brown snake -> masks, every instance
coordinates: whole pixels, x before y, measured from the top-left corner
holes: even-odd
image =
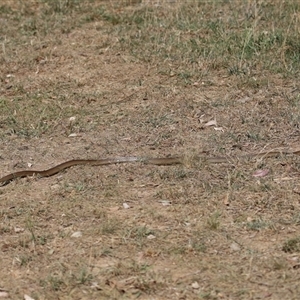
[[[82,165],[89,165],[96,166],[113,164],[135,162],[142,162],[147,164],[158,165],[169,165],[184,164],[185,160],[185,156],[179,156],[175,157],[153,158],[129,157],[112,158],[104,159],[83,159],[71,160],[64,162],[49,169],[40,171],[36,170],[27,170],[14,172],[5,176],[0,179],[0,186],[4,186],[14,179],[19,178],[30,176],[38,175],[40,177],[48,177],[56,174],[61,171],[73,166]],[[300,150],[295,151],[273,151],[250,154],[234,157],[236,158],[224,157],[205,157],[205,155],[197,156],[193,158],[210,164],[223,163],[227,163],[232,161],[235,159],[243,159],[262,158],[275,157],[281,155],[300,155]]]

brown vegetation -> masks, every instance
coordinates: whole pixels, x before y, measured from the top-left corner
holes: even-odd
[[[69,159],[84,158],[100,158],[131,155],[140,156],[192,155],[204,152],[209,156],[235,156],[277,149],[300,149],[300,118],[299,73],[300,68],[299,1],[95,1],[61,0],[17,1],[2,0],[0,6],[0,101],[1,177],[14,171],[31,168],[44,169]],[[300,294],[299,185],[300,157],[288,156],[255,160],[237,159],[233,163],[216,165],[156,166],[140,164],[127,164],[98,167],[75,167],[47,179],[30,178],[20,179],[0,189],[1,211],[1,257],[0,296],[21,300],[27,295],[35,299],[298,299]],[[258,170],[269,170],[267,175],[260,177],[252,176]]]

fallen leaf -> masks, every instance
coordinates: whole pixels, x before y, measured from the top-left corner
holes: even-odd
[[[15,226],[14,229],[15,233],[19,233],[24,231],[24,228],[17,226]]]
[[[219,131],[225,132],[223,131],[225,130],[221,127],[214,127],[214,130]]]
[[[206,126],[216,126],[217,124],[216,119],[209,121],[205,124],[203,125]]]
[[[71,135],[70,133],[68,137],[77,137],[77,134],[75,133],[71,133]]]
[[[200,123],[203,124],[204,120],[205,114],[202,114],[199,118]]]
[[[120,210],[120,207],[118,206],[112,206],[114,207],[110,207],[109,210],[113,212]]]
[[[149,240],[154,239],[157,238],[153,235],[151,234],[147,236],[147,239],[151,239]]]
[[[163,206],[167,206],[171,205],[171,201],[167,200],[161,200],[159,201]]]
[[[231,250],[236,252],[241,250],[240,244],[239,246],[236,242],[233,242],[230,246],[230,248]]]
[[[262,177],[266,176],[269,172],[269,170],[267,169],[262,169],[255,171],[252,175],[255,177]]]
[[[5,291],[0,291],[0,298],[8,298],[9,296],[9,294]]]
[[[195,289],[199,289],[200,286],[199,286],[198,282],[193,282],[192,284],[192,288]]]
[[[229,193],[227,193],[223,201],[224,204],[228,206],[230,203],[229,197],[230,197]]]
[[[130,207],[127,203],[123,203],[123,208],[125,209],[129,209]]]
[[[80,231],[76,231],[78,232],[75,232],[70,236],[73,237],[77,238],[82,236],[82,232]]]

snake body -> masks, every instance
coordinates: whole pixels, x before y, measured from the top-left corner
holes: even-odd
[[[17,178],[21,178],[25,177],[38,175],[40,177],[49,177],[54,175],[64,170],[74,166],[82,165],[86,165],[97,166],[114,164],[136,162],[143,162],[148,164],[161,165],[173,165],[181,163],[181,157],[156,158],[149,158],[149,159],[137,157],[117,157],[119,158],[95,159],[79,159],[71,160],[67,161],[48,169],[44,170],[26,170],[14,172],[7,175],[1,178],[0,179],[0,185],[4,186],[13,180]]]
[[[169,165],[184,164],[185,160],[184,156],[169,157],[157,158],[144,158],[132,156],[127,157],[112,158],[102,159],[79,159],[71,160],[64,162],[49,169],[43,170],[26,170],[14,172],[0,178],[0,185],[5,185],[15,179],[29,176],[50,177],[68,168],[75,166],[82,165],[86,165],[97,166],[115,164],[124,163],[141,162],[146,164],[159,165]],[[275,157],[281,155],[286,155],[291,154],[296,155],[300,155],[300,150],[295,151],[278,151],[262,152],[253,154],[249,154],[241,156],[237,156],[236,158],[225,157],[205,157],[205,155],[197,156],[193,159],[197,159],[209,164],[224,163],[232,162],[235,159],[245,159]]]

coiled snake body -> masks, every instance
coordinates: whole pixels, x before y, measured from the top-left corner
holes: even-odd
[[[2,186],[7,184],[13,180],[19,178],[38,175],[40,177],[48,177],[56,174],[63,170],[64,170],[73,166],[82,165],[86,165],[97,166],[115,164],[121,163],[140,162],[147,164],[158,165],[168,165],[185,164],[185,157],[183,156],[172,157],[154,158],[146,158],[136,157],[131,157],[110,158],[106,159],[81,159],[71,160],[64,162],[49,169],[40,171],[38,170],[27,170],[14,172],[5,176],[0,179],[0,185]],[[262,152],[254,154],[250,154],[234,158],[226,157],[205,157],[205,155],[195,156],[194,159],[200,160],[210,164],[223,163],[231,162],[235,159],[243,159],[275,157],[275,156],[292,154],[295,155],[300,155],[300,150],[295,151],[278,151]]]

